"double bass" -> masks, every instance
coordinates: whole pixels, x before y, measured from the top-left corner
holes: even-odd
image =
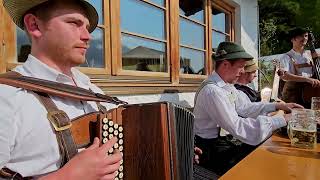
[[[320,58],[316,52],[314,42],[315,44],[315,38],[312,32],[313,31],[309,31],[309,44],[312,57],[313,61],[313,66],[314,74],[313,78],[320,80]],[[320,97],[320,87],[312,87],[311,84],[307,84],[309,85],[303,87],[302,96],[303,100],[305,104],[311,104],[311,98],[314,97]]]

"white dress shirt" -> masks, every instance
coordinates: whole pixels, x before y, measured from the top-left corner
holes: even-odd
[[[295,63],[297,64],[301,64],[308,63],[312,62],[312,58],[310,52],[311,51],[304,51],[302,54],[297,52],[292,49],[291,50],[283,55],[280,60],[280,67],[284,70],[292,74],[298,75],[306,77],[310,77],[314,74],[313,73],[312,67],[306,67],[295,69],[291,58],[292,57]],[[287,54],[288,54],[291,56],[290,58]],[[297,69],[297,73],[296,71]]]
[[[239,91],[231,84],[225,83],[218,74],[214,72],[207,80],[211,82],[202,88],[197,97],[194,109],[195,119],[195,125],[194,130],[197,135],[203,138],[209,139],[218,137],[219,127],[224,129],[243,142],[252,145],[257,145],[271,135],[274,130],[286,125],[285,117],[270,117],[262,115],[275,110],[275,105],[271,103],[260,103],[262,102],[253,103],[249,100],[245,98],[246,96],[243,92]]]
[[[14,87],[0,84],[0,107],[1,111],[0,116],[0,169],[4,166],[25,176],[31,176],[48,173],[57,170],[61,162],[58,144],[55,133],[53,131],[47,118],[47,112],[45,108],[34,95],[33,93],[24,89]],[[49,67],[30,55],[24,64],[17,67],[14,70],[25,76],[29,76],[62,83],[66,84],[75,85],[86,89],[90,89],[98,93],[102,93],[101,89],[91,83],[89,78],[75,68],[72,69],[73,78],[65,75]],[[71,119],[89,112],[96,111],[97,107],[95,102],[82,102],[65,98],[51,97],[53,101],[59,109],[65,111]]]

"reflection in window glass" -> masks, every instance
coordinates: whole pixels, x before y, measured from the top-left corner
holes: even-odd
[[[180,44],[181,44],[194,47],[203,49],[204,47],[204,27],[200,25],[194,23],[183,18],[180,18]]]
[[[102,29],[98,28],[96,28],[91,34],[92,38],[90,42],[90,47],[87,52],[86,56],[86,60],[85,64],[81,65],[83,67],[88,67],[101,68],[105,67],[104,54],[104,45],[103,41],[104,37],[103,33],[104,33]]]
[[[180,73],[185,74],[197,74],[204,75],[205,73],[204,69],[205,59],[205,53],[201,51],[194,50],[192,49],[180,47]]]
[[[198,21],[202,23],[204,22],[204,10],[203,1],[201,0],[180,0],[179,3],[180,10],[180,14],[186,16],[191,19]]]
[[[133,0],[121,0],[120,3],[121,3],[120,7],[121,11],[121,30],[126,31],[137,33],[141,34],[146,35],[160,39],[165,39],[164,19],[165,21],[164,11],[141,1]]]
[[[212,32],[212,48],[217,48],[220,42],[227,41],[228,41],[228,38],[227,40],[226,35],[213,31]]]
[[[220,11],[216,9],[213,9],[212,12],[213,13],[212,17],[212,21],[213,29],[218,30],[222,32],[226,32],[226,15],[225,13]]]
[[[181,14],[188,17],[189,18],[193,20],[197,21],[201,23],[204,23],[204,10],[202,10],[198,12],[193,15],[191,15],[187,16],[184,11],[180,9],[180,14]]]
[[[158,5],[162,6],[166,5],[164,3],[164,0],[149,0],[152,2]]]
[[[105,23],[102,21],[104,21],[103,16],[102,6],[103,6],[102,0],[91,0],[90,3],[91,4],[94,6],[98,13],[99,19],[98,23],[101,24]]]
[[[167,72],[167,64],[166,53],[165,49],[166,47],[165,43],[157,42],[152,41],[123,34],[122,35],[122,68],[126,70],[146,71],[161,72]]]
[[[25,62],[27,58],[31,51],[31,42],[30,42],[28,37],[25,32],[18,27],[16,25],[17,41],[17,52],[18,62]]]

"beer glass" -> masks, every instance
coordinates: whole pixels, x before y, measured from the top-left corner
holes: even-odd
[[[314,110],[306,109],[293,109],[292,112],[292,116],[288,123],[288,135],[291,141],[291,145],[295,147],[308,148],[314,148],[316,147],[317,139],[317,124],[315,120],[315,112]]]
[[[315,110],[315,117],[317,124],[317,139],[319,143],[320,141],[320,97],[312,97],[311,102],[311,109],[314,110]]]

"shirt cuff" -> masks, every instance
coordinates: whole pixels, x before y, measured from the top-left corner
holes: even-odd
[[[283,127],[287,125],[287,122],[286,122],[284,117],[272,117],[272,125],[273,131],[279,128]]]
[[[265,103],[264,111],[267,112],[272,112],[276,111],[276,107],[275,103]]]

